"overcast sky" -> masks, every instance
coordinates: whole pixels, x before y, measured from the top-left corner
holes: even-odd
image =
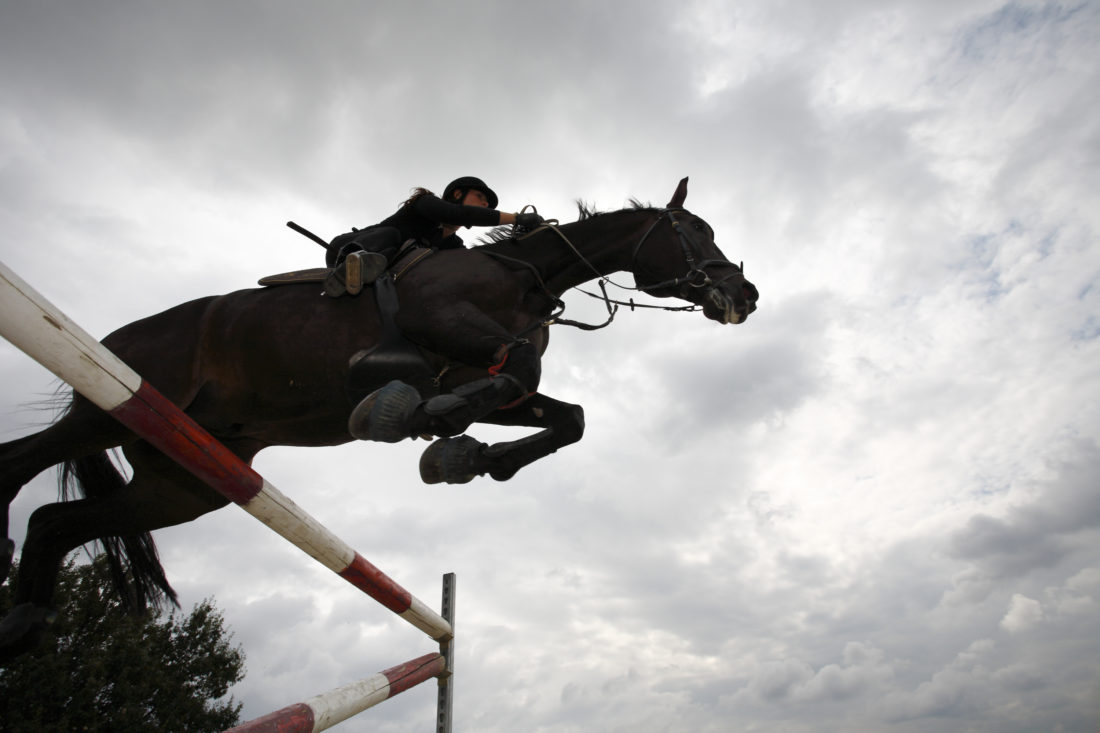
[[[427,487],[418,478],[420,443],[267,450],[254,462],[260,473],[424,601],[437,606],[442,573],[458,573],[456,731],[1096,731],[1100,720],[1100,206],[1100,4],[984,1],[419,3],[285,2],[98,3],[0,0],[0,245],[1,259],[96,336],[185,300],[252,286],[262,274],[321,265],[321,249],[282,226],[290,218],[327,237],[388,216],[416,185],[439,191],[453,177],[478,174],[497,190],[506,211],[534,203],[542,215],[572,221],[578,199],[615,210],[633,197],[663,205],[682,176],[692,177],[686,206],[712,224],[719,244],[761,289],[760,309],[742,326],[720,326],[696,314],[622,313],[607,331],[554,330],[541,391],[586,407],[586,438],[503,482]],[[248,677],[233,690],[248,719],[433,650],[432,642],[234,507],[157,535],[163,561],[185,607],[212,596],[247,655]],[[0,441],[25,435],[49,417],[32,405],[52,393],[53,377],[11,346],[0,343]],[[435,686],[428,683],[365,713],[337,730],[413,731],[433,726]],[[13,536],[21,543],[28,513],[55,496],[52,473],[32,481],[13,507]],[[571,317],[599,316],[600,306],[575,293],[567,297]],[[519,434],[475,428],[481,440]]]

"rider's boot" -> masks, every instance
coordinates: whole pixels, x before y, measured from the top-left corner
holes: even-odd
[[[388,257],[384,254],[376,252],[357,251],[351,253],[331,271],[324,284],[324,293],[331,297],[338,297],[344,294],[356,295],[361,292],[364,286],[375,282],[380,275],[385,272],[388,266]]]
[[[373,283],[388,268],[388,258],[382,253],[361,251],[349,254],[344,262],[344,282],[348,293],[352,295],[358,294],[364,286]]]
[[[452,392],[421,401],[415,388],[396,380],[368,396],[355,408],[349,419],[349,433],[359,439],[392,442],[419,435],[452,436],[463,433],[471,424],[493,410],[520,401],[528,395],[527,391],[518,380],[506,373],[459,386]]]
[[[350,254],[346,259],[347,271],[346,278],[349,283],[355,281],[363,285],[372,284],[388,267],[388,258],[384,253],[363,251]]]

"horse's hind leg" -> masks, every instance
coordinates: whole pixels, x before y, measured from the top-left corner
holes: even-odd
[[[509,479],[521,468],[581,439],[584,429],[584,415],[581,406],[560,401],[538,393],[520,405],[493,413],[479,422],[509,426],[543,427],[541,431],[518,440],[486,445],[467,435],[436,440],[423,454],[420,463],[421,478],[427,483],[466,483],[475,476],[488,474],[493,478],[501,481]]]
[[[188,522],[226,505],[228,500],[141,440],[123,451],[134,470],[134,476],[122,489],[107,496],[51,504],[38,508],[30,518],[13,599],[14,609],[0,624],[0,660],[14,656],[32,647],[41,631],[46,610],[51,603],[60,566],[66,555],[79,546],[107,537],[133,537],[156,529]],[[147,588],[153,584],[166,586],[161,568],[142,568],[130,563],[130,571],[156,577],[142,579]],[[243,459],[250,460],[256,449],[235,450]]]
[[[15,545],[9,534],[9,509],[11,503],[28,480],[7,479],[5,470],[8,466],[7,456],[15,454],[24,448],[26,444],[36,438],[36,434],[11,441],[0,445],[0,499],[4,504],[4,510],[0,525],[2,532],[2,545],[0,545],[0,584],[6,580],[14,553]]]
[[[24,485],[45,469],[65,461],[85,456],[118,446],[135,439],[134,435],[119,422],[78,394],[68,412],[52,426],[37,433],[0,445],[0,501],[4,502],[0,523],[3,533],[0,548],[0,583],[7,578],[15,543],[9,537],[9,507]]]

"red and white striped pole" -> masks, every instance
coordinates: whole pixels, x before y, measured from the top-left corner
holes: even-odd
[[[352,549],[242,461],[14,273],[0,261],[0,334],[178,463],[334,572],[437,641],[445,642],[453,637],[452,625]]]
[[[391,668],[377,674],[292,705],[228,730],[224,733],[313,733],[324,730],[420,683],[443,673],[447,667],[445,658],[436,652]]]

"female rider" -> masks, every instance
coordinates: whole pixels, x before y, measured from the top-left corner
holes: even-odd
[[[453,435],[489,410],[525,399],[537,387],[540,371],[537,348],[526,339],[517,339],[475,313],[461,311],[464,315],[450,315],[458,321],[445,321],[445,326],[432,340],[440,352],[449,353],[448,345],[456,347],[470,364],[485,363],[490,375],[460,387],[453,392],[423,401],[416,389],[396,379],[363,399],[349,417],[349,432],[356,438],[392,442],[427,431],[437,435]],[[531,229],[544,222],[537,213],[512,213],[497,211],[497,195],[477,177],[461,177],[448,184],[441,199],[421,187],[390,217],[367,229],[338,236],[329,246],[330,266],[343,264],[347,282],[371,283],[386,270],[393,255],[410,239],[421,246],[439,249],[465,248],[456,231],[462,226],[494,226],[508,223]],[[371,370],[368,351],[357,353],[350,365],[349,381],[355,383],[357,371]]]
[[[535,227],[543,220],[535,213],[515,214],[496,210],[498,197],[480,178],[468,176],[456,179],[447,185],[441,198],[424,188],[417,188],[394,214],[373,226],[339,235],[330,243],[326,260],[330,267],[339,266],[353,253],[357,253],[356,262],[348,262],[348,269],[360,269],[361,273],[357,279],[364,284],[372,282],[386,269],[389,261],[405,242],[413,239],[418,245],[438,249],[461,248],[465,246],[456,233],[461,226],[494,226],[514,223],[524,227]]]

